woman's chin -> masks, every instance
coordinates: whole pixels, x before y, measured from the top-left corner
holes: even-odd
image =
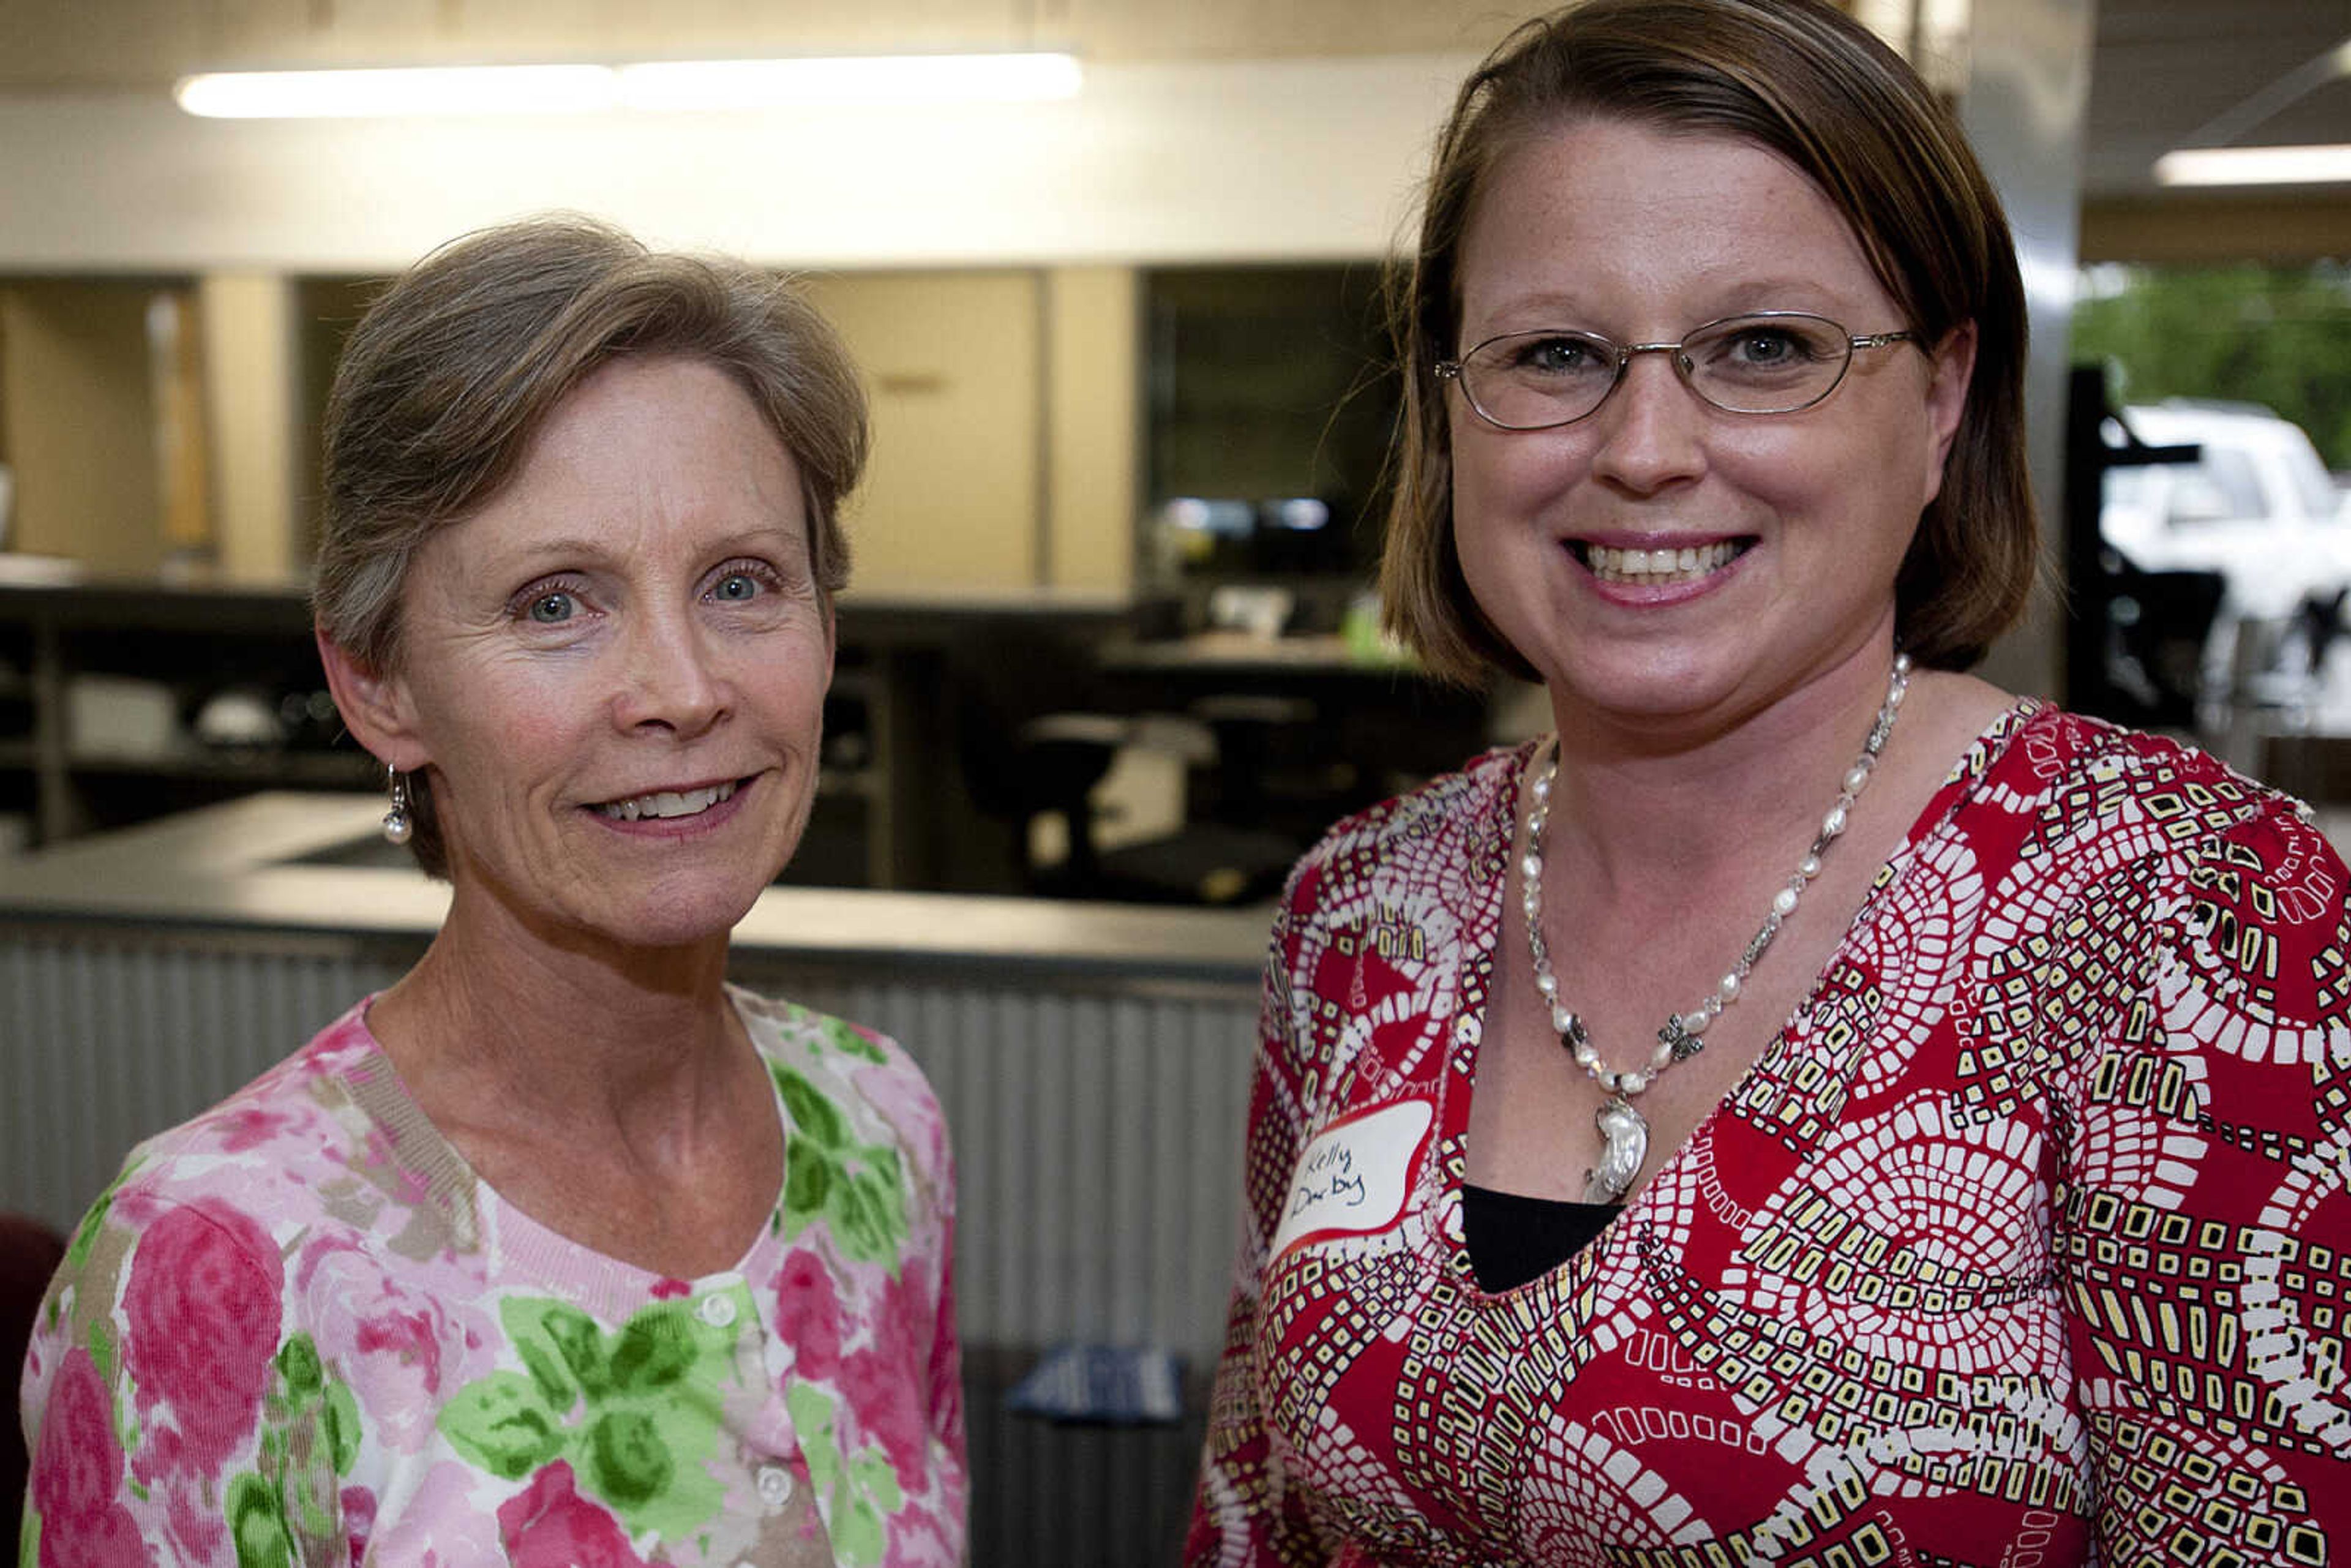
[[[753,906],[760,888],[745,892],[730,889],[680,890],[649,896],[596,923],[599,933],[617,946],[665,951],[723,943]]]
[[[707,941],[723,941],[751,910],[789,857],[779,857],[763,877],[754,866],[730,876],[705,875],[668,879],[643,890],[625,912],[607,924],[608,933],[620,941],[654,948],[690,946]]]
[[[1735,660],[1710,660],[1703,656],[1663,656],[1618,659],[1580,664],[1559,674],[1546,684],[1556,708],[1564,713],[1576,710],[1610,722],[1671,721],[1698,717],[1714,710],[1734,695],[1743,673]]]
[[[517,883],[482,874],[478,866],[455,866],[453,918],[475,934],[473,939],[568,950],[642,949],[651,952],[724,943],[772,879],[760,876],[760,862],[683,867],[654,874],[635,873],[607,864]]]

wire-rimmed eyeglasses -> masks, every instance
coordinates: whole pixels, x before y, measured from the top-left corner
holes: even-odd
[[[1856,336],[1826,318],[1804,312],[1768,311],[1722,319],[1699,326],[1678,341],[1620,345],[1599,334],[1566,329],[1540,329],[1498,335],[1433,368],[1439,378],[1458,382],[1471,409],[1491,425],[1512,431],[1542,430],[1572,423],[1595,413],[1622,382],[1632,358],[1644,353],[1667,353],[1683,382],[1705,402],[1730,413],[1789,414],[1818,404],[1838,388],[1857,351],[1920,339],[1910,329]]]

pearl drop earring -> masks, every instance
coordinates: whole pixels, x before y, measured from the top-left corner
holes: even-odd
[[[413,836],[413,828],[409,790],[405,778],[397,768],[386,765],[390,807],[382,818],[381,827],[384,838],[393,845],[406,844]]]

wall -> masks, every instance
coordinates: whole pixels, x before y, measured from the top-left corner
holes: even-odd
[[[298,553],[299,482],[296,304],[287,280],[267,273],[222,273],[205,277],[199,290],[215,552],[221,570],[231,580],[265,582],[287,580],[308,552]]]
[[[16,493],[10,544],[23,551],[74,556],[108,573],[152,572],[165,555],[147,312],[153,289],[134,282],[43,281],[0,286],[0,383],[8,387],[8,460],[15,471]]]
[[[2085,200],[2082,210],[2081,249],[2085,263],[2113,261],[2152,265],[2220,266],[2247,260],[2273,264],[2337,260],[2351,256],[2351,205],[2335,186],[2242,192],[2172,191],[2157,197]]]
[[[820,277],[807,281],[810,298],[841,332],[865,375],[871,398],[874,451],[866,483],[846,510],[860,587],[953,585],[979,589],[1016,589],[1039,581],[1041,281],[1033,271]]]
[[[1138,497],[1141,357],[1138,279],[1131,267],[1055,267],[1046,277],[1047,449],[1049,504],[1043,579],[1059,587],[1122,591],[1129,588],[1134,570],[1133,528]]]
[[[1092,67],[1079,97],[1054,103],[765,113],[413,121],[212,121],[189,118],[158,95],[0,95],[0,270],[270,270],[325,273],[391,269],[463,229],[557,205],[599,211],[667,244],[712,246],[770,262],[863,266],[1367,256],[1388,247],[1425,162],[1427,139],[1470,58],[1451,55]]]
[[[775,265],[856,270],[816,285],[875,378],[877,461],[862,508],[860,586],[871,589],[1039,584],[1119,591],[1130,584],[1137,451],[1135,263],[1363,256],[1384,253],[1405,218],[1431,132],[1468,58],[1418,57],[1094,67],[1076,100],[954,109],[423,122],[219,122],[189,118],[158,97],[119,94],[1,95],[0,271],[166,269],[202,274],[215,549],[231,576],[274,578],[301,560],[306,479],[291,413],[285,278],[389,272],[462,230],[551,206],[582,207],[620,220],[659,245],[716,246]],[[985,386],[946,367],[967,347],[989,368]],[[905,267],[969,273],[915,284]]]

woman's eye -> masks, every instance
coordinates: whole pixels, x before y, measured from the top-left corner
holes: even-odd
[[[1529,343],[1517,358],[1521,368],[1547,373],[1572,373],[1592,370],[1602,362],[1602,356],[1591,343],[1576,338],[1563,337],[1544,339]]]
[[[538,594],[529,601],[526,613],[532,622],[543,625],[556,625],[570,621],[577,610],[577,601],[569,591],[552,591]]]
[[[1828,356],[1829,350],[1802,332],[1780,328],[1755,328],[1738,332],[1729,341],[1729,355],[1735,363],[1750,368],[1765,369],[1811,363]]]
[[[1750,363],[1771,364],[1797,356],[1796,343],[1785,334],[1772,331],[1751,331],[1741,336],[1734,344],[1734,352]]]
[[[714,597],[722,601],[732,602],[747,601],[758,596],[762,586],[758,580],[749,573],[737,571],[727,573],[720,579],[714,589]]]

